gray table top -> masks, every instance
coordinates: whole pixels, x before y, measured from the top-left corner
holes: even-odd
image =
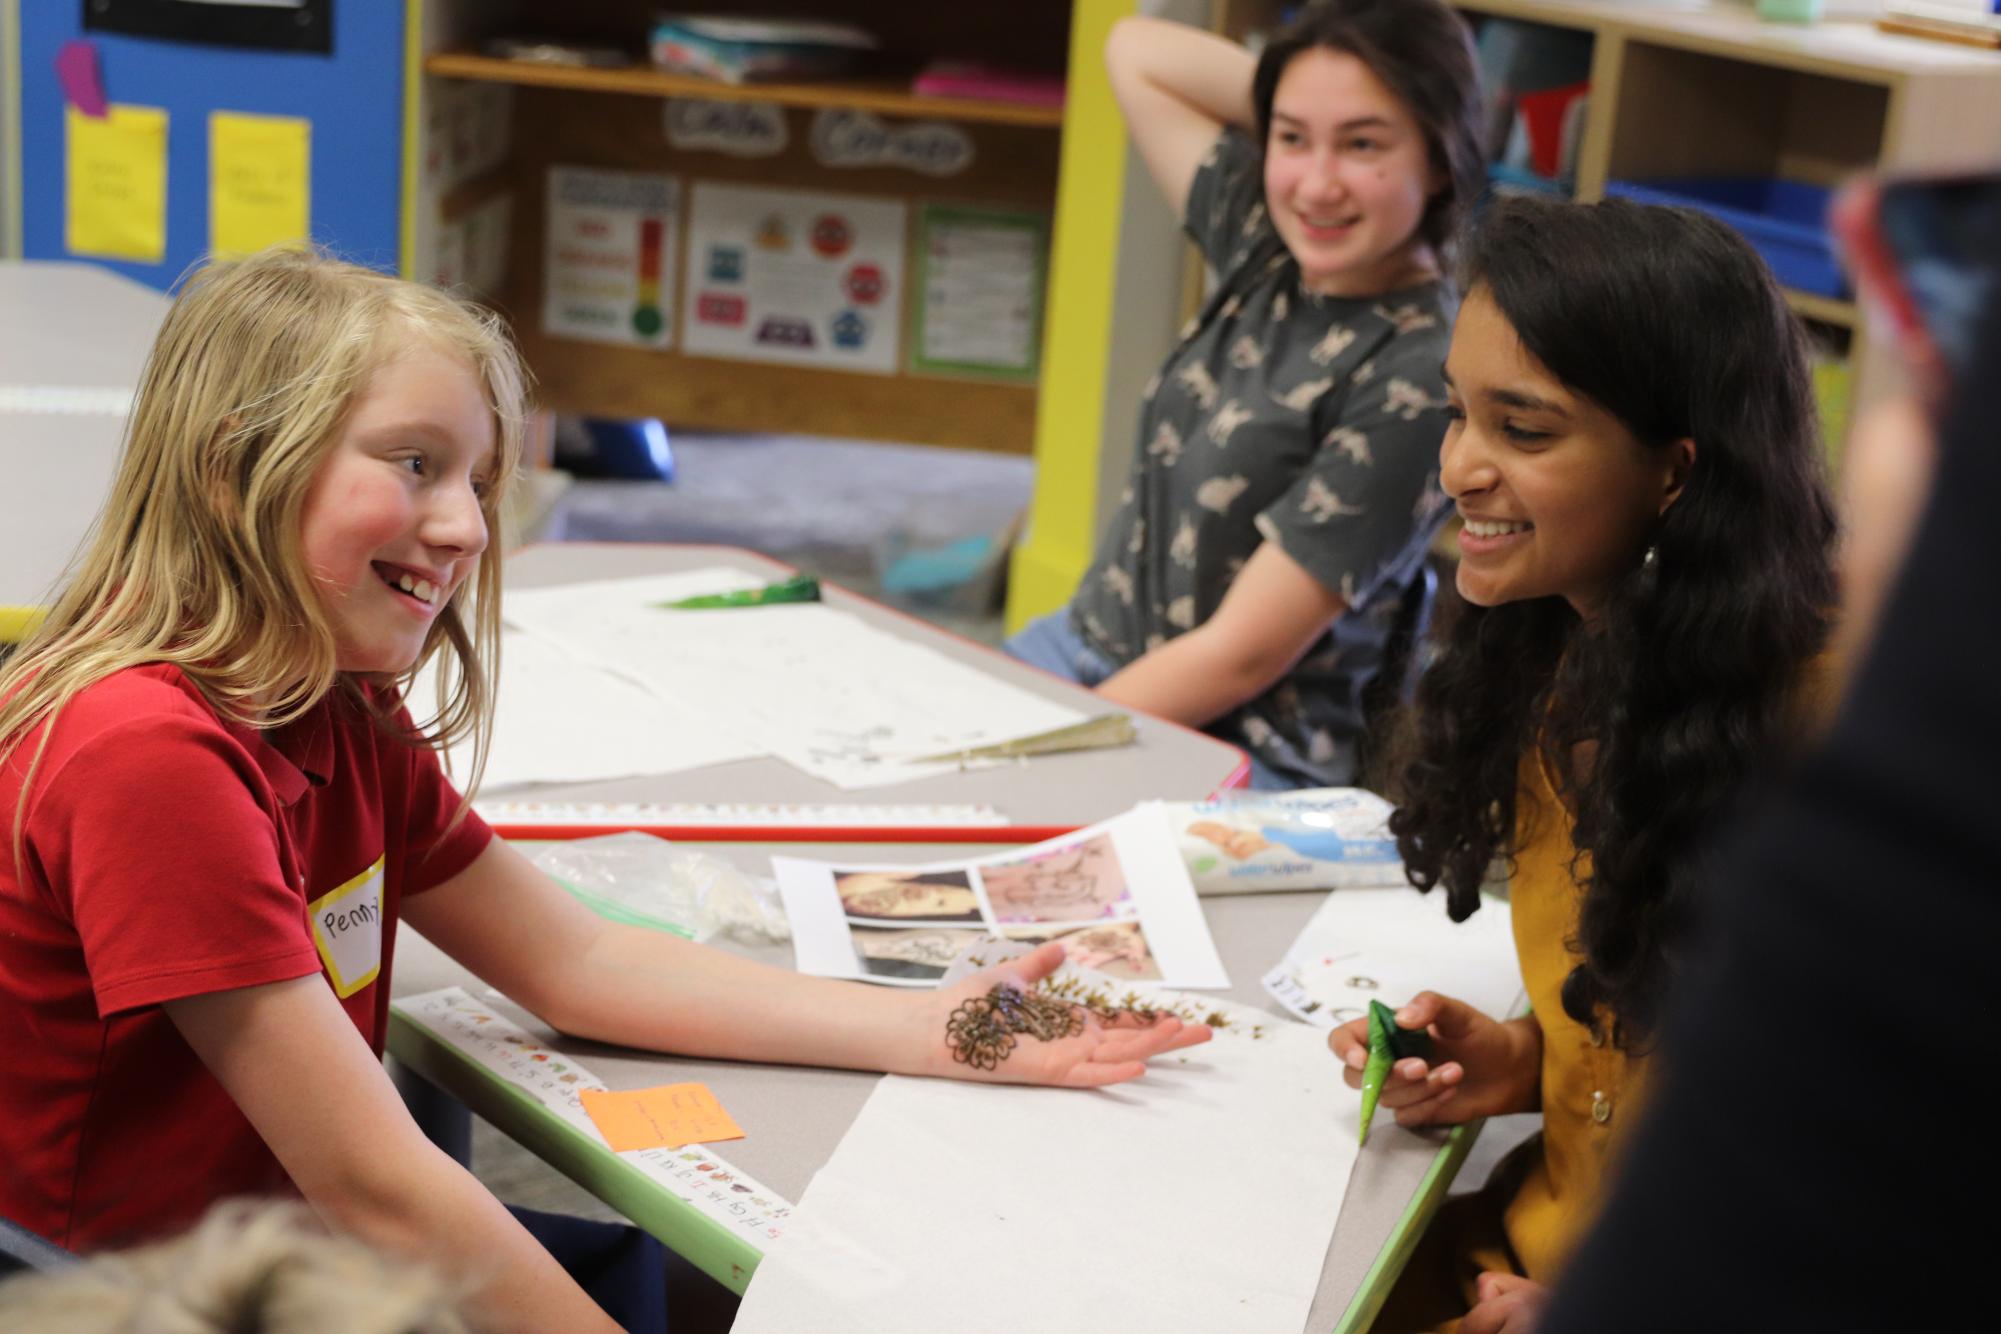
[[[708,1084],[750,1135],[723,1148],[723,1155],[745,1172],[796,1202],[856,1117],[879,1076],[865,1073],[707,1060],[644,1053],[561,1037],[521,1008],[487,994],[486,999],[556,1051],[568,1052],[615,1090],[692,1080]],[[1441,1153],[1442,1135],[1413,1133],[1386,1121],[1379,1123],[1358,1160],[1330,1247],[1307,1328],[1321,1331],[1336,1327],[1387,1245],[1396,1239],[1409,1205]],[[1202,904],[1233,985],[1224,995],[1278,1013],[1258,981],[1280,958],[1322,899],[1316,892],[1205,897]],[[701,848],[765,876],[773,852],[836,861],[920,862],[991,854],[994,845],[714,843]],[[485,990],[477,980],[411,929],[399,936],[392,991],[401,997],[459,984],[479,995]],[[725,947],[783,968],[792,966],[790,945],[747,947],[726,943]],[[764,1126],[781,1133],[757,1133]]]
[[[1234,781],[1247,762],[1239,749],[1199,732],[1159,719],[1135,715],[1138,744],[1118,748],[1039,756],[1020,763],[851,792],[770,758],[746,760],[681,773],[597,783],[511,789],[506,799],[597,802],[805,804],[991,804],[1015,825],[1074,827],[1106,819],[1146,799],[1197,800]],[[790,572],[790,566],[739,548],[692,545],[557,543],[528,547],[507,557],[506,578],[509,587],[534,587],[725,566],[773,579]],[[1089,713],[1105,712],[1105,702],[1092,692],[830,584],[824,600],[892,634],[921,643],[993,676]]]
[[[114,471],[127,419],[125,407],[169,302],[161,293],[94,265],[58,262],[0,262],[0,606],[45,604],[102,503]]]

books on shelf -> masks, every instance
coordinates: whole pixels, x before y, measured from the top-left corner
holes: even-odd
[[[707,77],[734,84],[761,81],[839,76],[852,70],[858,58],[878,46],[873,34],[852,25],[817,21],[670,14],[661,16],[651,32],[651,53],[654,66],[668,72]]]

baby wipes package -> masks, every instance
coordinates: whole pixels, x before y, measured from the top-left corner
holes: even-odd
[[[1406,883],[1394,840],[1386,825],[1393,806],[1374,793],[1352,787],[1257,793],[1193,803],[1162,803],[1197,891],[1201,894],[1398,886]]]

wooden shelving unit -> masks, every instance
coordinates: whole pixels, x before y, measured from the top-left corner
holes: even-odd
[[[1516,19],[1586,32],[1593,38],[1592,97],[1579,156],[1576,198],[1603,198],[1607,181],[1700,175],[1757,175],[1833,187],[1861,172],[1896,173],[1947,169],[2001,161],[2001,55],[1880,32],[1864,21],[1836,20],[1801,26],[1762,22],[1746,5],[1646,6],[1587,0],[1453,0],[1469,16]],[[1803,318],[1827,331],[1823,341],[1846,346],[1851,404],[1863,405],[1898,385],[1903,375],[1893,349],[1875,346],[1855,300],[1790,290],[1787,299]]]
[[[1041,385],[1030,379],[919,369],[913,352],[920,209],[932,206],[1054,217],[1066,109],[979,99],[920,96],[886,70],[972,55],[1027,69],[1063,68],[1071,32],[1071,0],[1018,13],[916,0],[814,0],[826,17],[853,22],[878,35],[885,51],[867,77],[740,85],[659,71],[641,63],[612,69],[557,65],[481,55],[486,39],[522,30],[535,7],[484,0],[413,0],[408,71],[411,89],[405,268],[421,279],[446,271],[463,219],[505,201],[505,272],[479,294],[510,317],[545,408],[588,415],[661,418],[674,426],[891,440],[1026,453],[1033,447]],[[903,284],[874,317],[898,322],[900,355],[893,373],[732,359],[686,353],[678,290],[687,273],[689,198],[704,183],[783,189],[895,202],[906,210]],[[583,341],[544,330],[548,182],[557,168],[612,169],[674,177],[680,184],[681,209],[665,271],[676,280],[668,317],[674,330],[668,347]],[[964,166],[945,176],[897,165],[828,165],[812,147],[816,117],[842,111],[873,115],[894,126],[936,121],[957,127],[971,148]],[[762,104],[784,117],[785,144],[770,156],[749,157],[670,143],[663,111],[675,99]],[[640,0],[584,0],[537,18],[533,30],[580,42],[631,46],[653,21],[653,6]],[[504,159],[472,172],[439,169],[457,141],[436,120],[476,94],[506,122]],[[752,0],[720,0],[717,11],[754,11]]]
[[[424,73],[433,76],[593,93],[698,98],[714,101],[751,101],[798,108],[849,108],[897,118],[926,118],[965,122],[1051,128],[1062,126],[1063,109],[970,99],[917,95],[904,85],[887,79],[834,79],[804,83],[732,84],[635,66],[609,69],[574,67],[492,57],[453,50],[432,55],[423,62]]]

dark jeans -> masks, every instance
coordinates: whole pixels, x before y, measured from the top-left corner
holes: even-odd
[[[510,1211],[604,1310],[629,1334],[658,1334],[671,1328],[678,1334],[722,1334],[733,1320],[739,1298],[637,1227],[587,1220],[511,1206]]]

